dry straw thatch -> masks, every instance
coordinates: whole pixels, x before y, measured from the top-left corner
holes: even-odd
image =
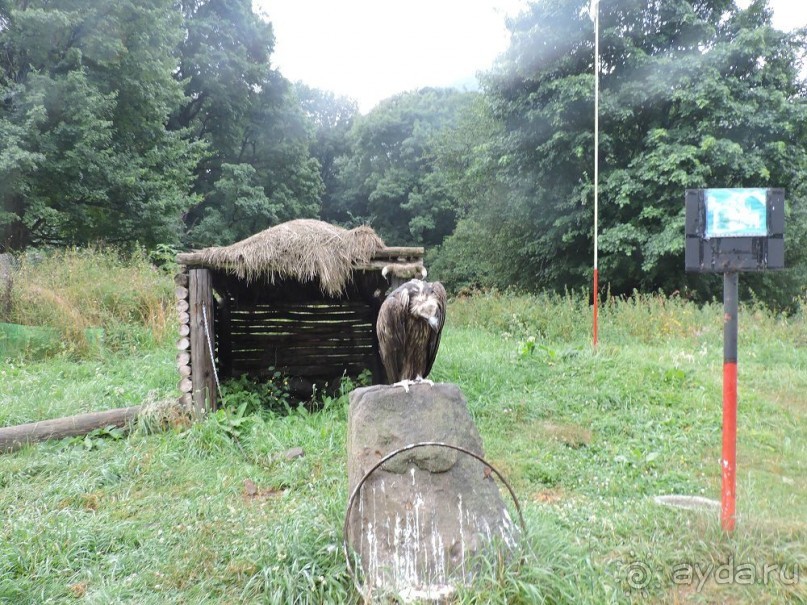
[[[352,270],[357,266],[368,264],[374,253],[384,247],[384,241],[368,226],[362,226],[349,230],[313,219],[298,219],[269,228],[246,239],[228,246],[206,248],[194,254],[208,266],[228,271],[249,282],[264,276],[273,282],[278,278],[293,278],[303,283],[318,280],[322,291],[333,296],[340,294],[350,278]]]

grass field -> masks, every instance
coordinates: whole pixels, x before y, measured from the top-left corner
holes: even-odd
[[[743,307],[740,316],[740,344],[737,530],[729,536],[721,531],[717,511],[696,512],[660,507],[651,498],[664,494],[688,494],[720,499],[722,311],[718,304],[701,307],[673,298],[642,296],[606,303],[601,314],[600,347],[590,347],[590,310],[581,297],[483,295],[452,301],[433,379],[460,384],[485,443],[486,457],[512,481],[529,526],[523,563],[493,567],[459,595],[460,603],[807,603],[807,325],[803,316],[777,317],[761,308]],[[0,458],[0,603],[186,604],[217,603],[358,603],[341,551],[341,529],[347,496],[345,448],[346,398],[328,400],[320,412],[223,411],[194,426],[154,431],[144,424],[125,437],[115,434],[43,444]],[[0,424],[171,397],[175,382],[170,339],[142,339],[98,359],[65,354],[41,361],[16,360],[1,367]],[[289,461],[281,453],[299,445],[306,455]]]

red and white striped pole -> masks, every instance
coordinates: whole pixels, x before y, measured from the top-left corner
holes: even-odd
[[[721,505],[721,524],[724,531],[733,531],[735,526],[736,494],[736,442],[737,420],[737,376],[738,304],[738,272],[726,272],[724,276],[724,354],[723,377],[723,435],[721,464],[722,474]]]
[[[598,343],[598,309],[599,305],[598,284],[598,196],[599,161],[598,149],[599,145],[599,65],[600,61],[599,54],[599,18],[598,14],[599,0],[593,0],[590,8],[594,22],[595,38],[594,74],[595,83],[594,104],[594,231],[593,240],[594,250],[593,273],[593,345],[596,349]]]

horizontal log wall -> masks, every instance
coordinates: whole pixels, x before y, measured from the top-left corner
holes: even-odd
[[[256,376],[266,376],[273,368],[291,377],[304,378],[314,383],[335,382],[345,373],[354,376],[372,367],[375,353],[373,332],[374,328],[373,310],[363,302],[322,300],[305,303],[278,302],[237,307],[233,299],[228,305],[227,320],[228,334],[220,334],[221,338],[228,337],[228,375],[237,376],[246,373]]]

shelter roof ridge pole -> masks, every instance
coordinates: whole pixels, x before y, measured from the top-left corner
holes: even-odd
[[[594,249],[593,272],[593,345],[596,349],[598,343],[598,309],[599,305],[598,284],[598,193],[599,167],[599,65],[600,61],[599,52],[599,0],[593,0],[590,8],[592,18],[594,22],[595,38],[594,79],[595,83],[594,102],[594,230],[593,239]]]

